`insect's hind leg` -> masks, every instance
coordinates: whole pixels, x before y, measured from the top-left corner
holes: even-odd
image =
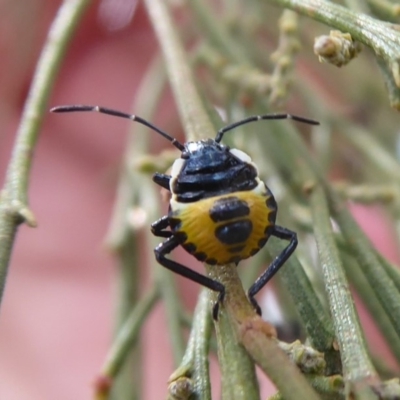
[[[212,313],[214,320],[218,319],[219,304],[222,303],[225,295],[225,287],[219,282],[196,272],[185,266],[165,257],[168,254],[181,244],[176,236],[171,236],[164,242],[157,246],[154,250],[156,260],[164,267],[184,277],[193,281],[214,291],[219,292],[217,300],[213,307]]]
[[[258,314],[261,315],[261,310],[257,302],[254,297],[267,283],[283,265],[294,251],[296,249],[298,241],[297,240],[297,234],[294,232],[282,227],[275,225],[273,229],[270,234],[284,240],[289,240],[290,242],[286,248],[275,258],[269,266],[259,278],[253,284],[248,291],[248,296],[249,300],[255,309]]]

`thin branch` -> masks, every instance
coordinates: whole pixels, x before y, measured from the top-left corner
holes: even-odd
[[[186,55],[174,28],[174,23],[168,13],[166,4],[157,0],[145,0],[146,5],[163,52],[170,81],[178,107],[188,140],[197,140],[206,137],[214,137],[215,131],[207,115],[201,112],[204,108],[202,101],[195,85],[193,76]]]
[[[368,239],[360,228],[353,219],[349,211],[342,204],[334,193],[330,191],[328,199],[330,208],[335,219],[339,225],[349,248],[362,269],[366,278],[375,292],[378,299],[390,318],[398,334],[400,334],[400,293],[392,279],[382,266]]]
[[[113,381],[118,375],[133,347],[134,343],[137,339],[143,325],[144,321],[153,308],[160,296],[159,287],[153,286],[137,304],[128,317],[124,324],[122,324],[109,351],[96,384],[96,398],[100,399],[108,398],[108,393],[111,387]],[[109,382],[109,385],[104,385],[104,382]]]
[[[243,290],[241,282],[236,273],[236,268],[234,264],[216,268],[208,266],[209,276],[220,281],[226,288],[226,298],[223,303],[226,313],[222,313],[216,326],[219,337],[219,351],[223,352],[221,362],[230,361],[226,366],[229,372],[226,378],[226,385],[231,385],[229,390],[232,394],[232,386],[246,384],[246,380],[240,377],[241,365],[247,362],[245,354],[238,353],[239,349],[234,346],[237,340],[241,342],[250,356],[272,380],[283,394],[286,399],[305,399],[310,400],[319,398],[309,386],[304,377],[279,347],[275,339],[275,328],[257,316],[249,303]],[[240,393],[233,392],[236,396]],[[234,399],[239,397],[231,397]]]
[[[335,334],[331,319],[323,306],[302,266],[296,257],[291,257],[286,263],[284,267],[279,272],[280,276],[293,299],[294,303],[306,329],[308,335],[313,346],[320,351],[338,353],[333,347],[335,340]],[[278,254],[283,249],[283,245],[274,239],[268,246],[271,252]]]
[[[201,27],[199,28],[207,32],[210,44],[216,46],[216,48],[223,49],[224,52],[230,60],[240,64],[246,64],[247,57],[246,55],[246,51],[235,43],[230,37],[230,35],[221,23],[218,17],[210,11],[211,9],[208,4],[200,0],[192,0],[187,3],[192,10],[194,15]]]
[[[368,309],[370,313],[374,316],[375,321],[378,326],[388,345],[399,362],[400,358],[400,348],[399,337],[393,326],[392,322],[378,300],[376,295],[371,286],[366,279],[360,267],[353,257],[349,257],[345,252],[341,252],[341,257],[347,276]]]
[[[372,17],[349,9],[333,2],[322,0],[264,0],[269,2],[295,11],[347,33],[351,34],[352,38],[370,47],[375,53],[378,58],[382,58],[391,74],[393,80],[398,89],[400,86],[400,32],[394,29],[388,24]]]
[[[276,134],[264,138],[277,142],[277,147],[287,155],[281,162],[285,164],[285,168],[293,172],[293,177],[296,181],[296,188],[301,196],[310,192],[313,214],[313,221],[320,259],[323,266],[323,270],[326,275],[326,287],[330,300],[330,307],[331,313],[334,318],[335,333],[339,342],[343,364],[348,363],[344,372],[346,381],[356,384],[351,388],[358,395],[372,396],[369,384],[374,385],[380,382],[368,358],[368,354],[365,350],[362,333],[351,297],[345,294],[347,286],[341,270],[341,266],[337,251],[329,235],[331,228],[328,209],[326,205],[327,199],[331,200],[332,194],[329,186],[318,167],[310,156],[307,148],[300,136],[293,130],[285,129],[277,125]],[[345,212],[345,205],[337,199],[336,207],[340,212]],[[347,237],[352,242],[359,232]],[[346,213],[346,220],[352,220],[350,214]],[[329,202],[330,210],[332,210],[331,202]],[[361,367],[352,369],[357,365]],[[346,313],[344,318],[341,313]],[[364,244],[369,249],[371,247]]]
[[[138,263],[140,248],[138,241],[141,229],[147,221],[146,217],[148,213],[147,202],[144,191],[139,190],[144,180],[148,181],[148,176],[141,173],[132,165],[142,154],[147,154],[153,133],[149,132],[148,128],[139,124],[131,123],[123,162],[123,166],[117,190],[117,196],[106,240],[107,245],[116,255],[118,263],[117,313],[114,330],[117,335],[123,325],[138,301],[140,290],[139,267]],[[155,109],[159,101],[161,93],[165,86],[166,78],[160,55],[154,57],[136,92],[134,103],[132,107],[134,113],[151,120]],[[122,396],[140,397],[141,387],[143,379],[140,368],[142,364],[140,343],[131,343],[135,347],[129,352],[130,358],[125,360],[123,368],[119,372],[113,382],[112,394],[117,398]],[[141,218],[133,219],[134,209]],[[132,370],[138,371],[132,378]]]
[[[376,54],[386,60],[388,64],[392,64],[397,63],[400,58],[400,33],[390,28],[386,23],[364,14],[358,13],[338,4],[324,0],[266,0],[272,3],[288,8],[345,32],[351,33],[352,37],[364,44],[372,48]],[[397,84],[400,86],[400,79]]]
[[[65,0],[58,12],[50,28],[47,39],[37,64],[18,130],[16,140],[6,176],[4,187],[0,196],[0,302],[3,292],[12,248],[18,225],[23,222],[32,227],[36,226],[36,220],[28,204],[28,185],[33,156],[33,152],[47,107],[47,102],[53,86],[54,81],[67,46],[83,13],[90,2],[89,0]]]
[[[367,379],[369,384],[372,378],[378,379],[377,375],[369,358],[363,338],[363,335],[345,276],[334,238],[330,219],[328,206],[322,188],[316,186],[311,195],[311,205],[315,230],[315,234],[326,287],[336,333],[342,357],[344,379],[351,384]]]
[[[192,389],[193,400],[211,400],[211,392],[208,359],[209,343],[212,325],[210,311],[210,291],[204,288],[200,294],[194,314],[190,335],[185,354],[180,365],[169,378],[169,390],[170,394],[175,389],[178,382],[182,382],[182,379],[190,379]]]

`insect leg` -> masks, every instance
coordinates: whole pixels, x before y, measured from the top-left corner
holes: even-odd
[[[275,225],[273,229],[270,234],[279,238],[290,241],[288,245],[272,262],[269,266],[259,278],[253,284],[248,291],[248,297],[253,306],[256,310],[259,315],[261,315],[261,310],[259,306],[254,297],[267,283],[283,265],[287,260],[293,252],[297,246],[297,237],[296,233],[285,228]]]
[[[168,238],[172,236],[174,234],[170,231],[166,230],[166,228],[168,228],[170,224],[168,215],[166,215],[151,224],[151,230],[154,235],[158,237],[163,237]]]
[[[225,287],[221,283],[196,272],[185,266],[167,258],[165,256],[181,244],[176,236],[172,236],[164,242],[158,245],[154,250],[156,259],[161,265],[174,272],[214,291],[219,292],[217,300],[213,307],[212,313],[214,320],[218,319],[219,304],[223,301],[225,294]]]
[[[171,176],[169,175],[163,174],[156,172],[153,176],[153,181],[158,185],[168,190],[169,192],[170,188],[169,184],[170,182]]]

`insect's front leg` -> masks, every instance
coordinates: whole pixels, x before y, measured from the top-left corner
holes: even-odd
[[[173,232],[166,230],[170,225],[169,217],[167,214],[151,224],[151,230],[154,235],[158,237],[163,237],[168,238],[172,236]]]
[[[158,185],[169,191],[170,191],[170,182],[171,176],[169,175],[163,174],[156,172],[153,176],[153,181]]]

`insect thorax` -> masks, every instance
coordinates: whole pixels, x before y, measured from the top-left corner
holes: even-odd
[[[183,153],[182,158],[176,161],[172,170],[171,184],[170,221],[171,228],[185,249],[199,260],[212,264],[222,265],[231,262],[238,262],[257,253],[265,244],[275,223],[277,207],[273,195],[259,178],[257,168],[246,154],[237,150],[233,150],[212,141],[195,143],[188,147],[188,154]]]
[[[173,166],[170,187],[172,193],[175,197],[177,201],[185,203],[198,201],[205,198],[241,191],[253,190],[258,184],[258,172],[256,166],[251,162],[251,158],[246,154],[236,149],[232,149],[209,139],[196,142],[189,142],[185,145],[185,149],[180,159],[176,160]]]

